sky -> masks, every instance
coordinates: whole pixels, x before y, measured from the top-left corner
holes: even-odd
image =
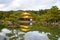
[[[57,6],[59,9],[60,7],[59,3],[60,5],[60,0],[0,0],[0,11],[4,11],[15,10],[35,10],[44,9],[48,9],[52,7],[53,6]]]

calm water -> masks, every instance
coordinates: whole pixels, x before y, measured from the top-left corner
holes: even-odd
[[[32,30],[36,30],[40,32],[49,33],[47,34],[50,40],[60,40],[60,26],[55,25],[57,26],[48,25],[44,24],[46,25],[38,24],[34,24]]]
[[[31,29],[29,30],[32,31],[39,31],[40,33],[45,32],[43,33],[47,33],[48,38],[51,40],[60,40],[60,27],[58,26],[47,25],[37,24],[33,24]]]

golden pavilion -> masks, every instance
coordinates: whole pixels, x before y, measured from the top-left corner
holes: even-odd
[[[21,15],[23,16],[19,19],[20,21],[20,27],[21,31],[27,32],[28,31],[32,28],[32,26],[33,18],[31,14],[27,12],[23,12]]]
[[[9,23],[8,28],[12,29],[16,29],[17,27],[22,31],[26,32],[31,31],[29,30],[33,27],[32,26],[34,19],[32,15],[28,12],[24,12],[20,15],[22,16],[18,18],[19,22],[19,26],[20,25],[19,27],[15,22],[16,25],[13,25],[11,21],[11,24],[8,20]]]

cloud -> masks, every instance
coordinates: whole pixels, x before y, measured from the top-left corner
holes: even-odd
[[[57,8],[60,8],[60,0],[56,2],[55,5],[59,7]]]
[[[0,4],[0,9],[4,8],[5,5],[4,4]]]
[[[0,4],[4,4],[9,3],[13,0],[0,0]]]
[[[32,10],[45,9],[49,8],[54,5],[60,6],[59,5],[60,3],[57,3],[57,1],[59,1],[60,2],[59,0],[12,0],[14,1],[10,0],[12,1],[4,2],[0,2],[0,7],[1,5],[0,9],[1,10],[6,10],[4,11],[9,10]],[[1,4],[1,3],[2,3],[3,4]]]

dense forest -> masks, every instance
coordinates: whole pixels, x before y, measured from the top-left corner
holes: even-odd
[[[23,10],[13,11],[14,10],[8,11],[0,11],[0,30],[3,28],[7,27],[11,22],[11,26],[14,25],[12,26],[16,26],[16,23],[19,27],[19,23],[17,22],[21,21],[18,19],[23,16],[20,15],[24,12],[28,12],[31,13],[34,18],[34,19],[38,25],[39,24],[43,25],[41,24],[46,25],[44,24],[48,25],[47,24],[54,26],[60,26],[60,10],[57,6],[53,6],[49,9],[47,9],[41,10],[43,9],[36,11],[32,10],[28,10],[24,11]]]

